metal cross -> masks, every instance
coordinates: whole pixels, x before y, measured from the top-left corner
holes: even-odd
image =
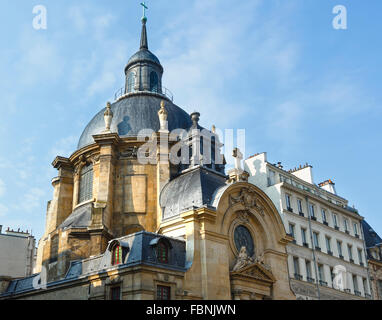
[[[147,8],[148,11],[148,8],[145,3],[146,2],[142,2],[141,5],[143,8],[143,18],[146,18],[145,13]]]

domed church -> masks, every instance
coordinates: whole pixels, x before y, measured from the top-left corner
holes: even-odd
[[[47,207],[45,232],[39,243],[36,272],[32,277],[0,283],[0,299],[82,299],[86,300],[155,299],[159,300],[222,299],[268,300],[273,299],[296,299],[289,285],[286,246],[293,240],[286,232],[276,208],[263,191],[248,182],[248,173],[242,169],[240,151],[235,148],[236,166],[226,173],[224,157],[221,152],[222,145],[214,129],[206,130],[199,123],[200,114],[195,112],[191,115],[175,104],[169,91],[162,86],[163,67],[157,57],[149,50],[146,26],[148,19],[143,16],[139,51],[130,58],[124,70],[126,86],[113,103],[107,103],[105,109],[99,111],[85,128],[79,140],[77,150],[68,158],[58,156],[52,164],[58,171],[58,176],[52,180],[53,196]],[[178,162],[170,160],[172,156],[169,150],[177,144],[182,145],[175,155],[183,154]],[[171,139],[173,131],[185,133],[175,139]],[[144,150],[145,144],[153,147]]]

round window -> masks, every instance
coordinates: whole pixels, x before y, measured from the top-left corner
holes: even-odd
[[[243,246],[246,247],[247,253],[251,258],[254,254],[254,244],[252,236],[250,232],[245,226],[241,225],[237,227],[236,228],[234,232],[234,242],[237,250],[240,251]]]

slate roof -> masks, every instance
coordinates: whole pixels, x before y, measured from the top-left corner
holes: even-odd
[[[142,231],[137,233],[116,239],[110,241],[107,249],[104,254],[86,259],[77,261],[72,261],[68,271],[64,279],[46,284],[48,288],[85,278],[90,275],[100,273],[115,268],[121,269],[141,265],[155,266],[160,268],[172,270],[180,272],[186,272],[186,245],[184,240],[180,240],[149,232]],[[41,274],[35,274],[29,277],[12,281],[7,290],[2,296],[4,297],[27,292],[34,291]],[[116,266],[111,265],[112,251],[112,245],[116,242],[121,243],[126,250],[123,263]],[[158,261],[156,254],[155,245],[160,241],[166,241],[169,245],[170,249],[169,254],[169,261],[165,264]]]
[[[205,206],[211,206],[214,194],[215,194],[216,190],[226,185],[226,176],[215,172],[206,168],[198,166],[194,169],[192,169],[170,181],[163,189],[160,196],[160,204],[163,209],[163,219],[171,218],[183,212],[193,208],[199,208]]]
[[[365,220],[362,220],[361,224],[362,224],[363,231],[366,245],[367,248],[371,248],[382,243],[382,239]]]
[[[91,222],[92,207],[93,203],[90,203],[75,209],[69,216],[59,227],[59,228],[64,229],[71,227],[72,228],[86,228],[90,226]]]
[[[160,102],[166,99],[166,109],[168,113],[168,127],[170,131],[174,129],[188,129],[193,125],[189,115],[182,109],[163,97],[156,94],[144,93],[145,94],[133,95],[125,98],[112,104],[111,109],[114,115],[111,126],[111,131],[116,132],[122,137],[131,136],[135,136],[143,129],[150,129],[156,131],[160,129],[159,119],[157,114],[160,108]],[[104,116],[105,109],[101,109],[86,127],[81,136],[78,145],[78,149],[90,144],[94,143],[93,135],[99,134],[105,129]]]
[[[125,69],[128,69],[130,65],[131,65],[138,62],[144,62],[146,61],[158,64],[160,67],[161,65],[159,60],[151,51],[144,49],[145,50],[140,50],[133,55],[129,60]]]

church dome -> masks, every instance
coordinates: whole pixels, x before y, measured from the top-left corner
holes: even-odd
[[[126,79],[125,93],[126,95],[112,104],[111,109],[113,116],[110,131],[118,133],[120,137],[137,136],[140,131],[146,129],[150,129],[156,132],[160,129],[160,125],[158,113],[162,99],[166,101],[166,109],[168,113],[168,130],[181,129],[189,129],[192,125],[192,121],[189,115],[185,111],[174,104],[162,92],[162,85],[161,81],[163,69],[158,59],[148,48],[146,24],[147,18],[142,18],[142,28],[140,50],[130,58],[125,69]],[[105,128],[104,113],[105,109],[101,109],[95,116],[86,127],[81,136],[78,145],[78,149],[88,145],[94,143],[93,135],[100,134]]]
[[[111,126],[111,131],[118,133],[120,137],[136,136],[142,129],[151,129],[157,132],[160,128],[160,124],[158,116],[158,112],[160,108],[160,102],[165,99],[162,95],[146,92],[134,94],[129,96],[112,104],[111,109],[114,115]],[[176,129],[188,129],[193,125],[190,116],[182,109],[166,99],[166,109],[168,113],[168,128],[170,131]],[[105,109],[101,109],[86,127],[81,136],[78,145],[78,149],[90,144],[94,143],[93,135],[99,134],[105,129],[104,114]]]

